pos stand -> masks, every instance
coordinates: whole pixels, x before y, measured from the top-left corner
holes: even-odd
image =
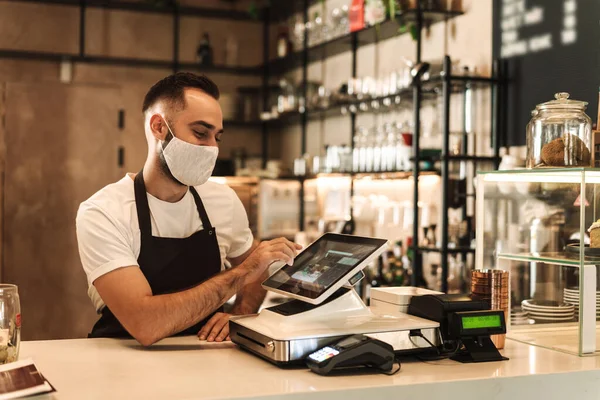
[[[508,358],[502,356],[488,334],[484,336],[460,338],[460,340],[464,346],[465,350],[459,354],[455,355],[450,359],[463,363],[475,363],[482,362],[501,361],[508,360]]]

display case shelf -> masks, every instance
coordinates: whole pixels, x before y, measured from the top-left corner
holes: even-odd
[[[519,169],[507,171],[503,170],[493,171],[482,171],[478,173],[483,176],[483,182],[499,182],[518,183],[522,182],[529,183],[581,183],[582,181],[588,184],[596,184],[600,183],[600,169],[596,168],[591,168],[575,167],[573,168],[548,168],[526,169]]]
[[[551,252],[547,253],[498,253],[498,259],[505,260],[529,262],[536,262],[549,264],[566,266],[579,268],[582,265],[600,265],[600,258],[585,258],[583,263],[580,262],[580,259],[578,255],[562,252]]]

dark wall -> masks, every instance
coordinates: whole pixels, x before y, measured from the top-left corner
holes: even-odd
[[[554,99],[554,94],[558,92],[567,92],[571,94],[571,98],[588,102],[587,114],[597,123],[598,95],[600,77],[600,0],[494,0],[493,19],[493,57],[507,59],[508,74],[507,145],[526,145],[525,128],[531,116],[530,112],[540,103]],[[527,53],[506,55],[506,43],[502,41],[502,24],[507,22],[506,16],[502,17],[509,7],[514,6],[519,10],[517,14],[523,16],[521,5],[526,6],[525,15],[537,9],[542,11],[543,18],[541,22],[521,26],[516,29],[518,40],[525,40],[528,44]],[[575,21],[576,40],[568,44],[561,43],[565,22],[569,24]],[[552,48],[535,51],[531,47],[531,39],[550,35]],[[568,11],[574,6],[576,10],[572,13]]]

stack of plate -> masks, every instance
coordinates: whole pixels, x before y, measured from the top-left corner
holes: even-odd
[[[579,298],[580,294],[579,292],[579,288],[575,287],[573,288],[565,288],[563,294],[565,304],[566,303],[574,306],[575,312],[578,316],[579,310]],[[600,291],[596,291],[596,320],[600,319]]]
[[[511,320],[511,325],[528,325],[532,323],[533,322],[529,319],[528,312],[524,311],[520,308],[513,308],[511,311],[510,322]]]
[[[522,309],[528,313],[529,317],[533,319],[537,323],[546,323],[569,322],[574,320],[575,314],[575,307],[571,304],[567,304],[549,300],[536,300],[530,299],[528,300],[523,300],[522,305]]]

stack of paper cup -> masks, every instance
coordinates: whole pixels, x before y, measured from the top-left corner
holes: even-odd
[[[489,302],[491,310],[500,310],[504,312],[505,319],[508,323],[509,307],[510,300],[509,297],[509,272],[501,270],[474,270],[472,274],[471,289],[473,297],[482,300]],[[505,334],[500,335],[492,335],[491,338],[497,348],[502,349],[505,344]]]

